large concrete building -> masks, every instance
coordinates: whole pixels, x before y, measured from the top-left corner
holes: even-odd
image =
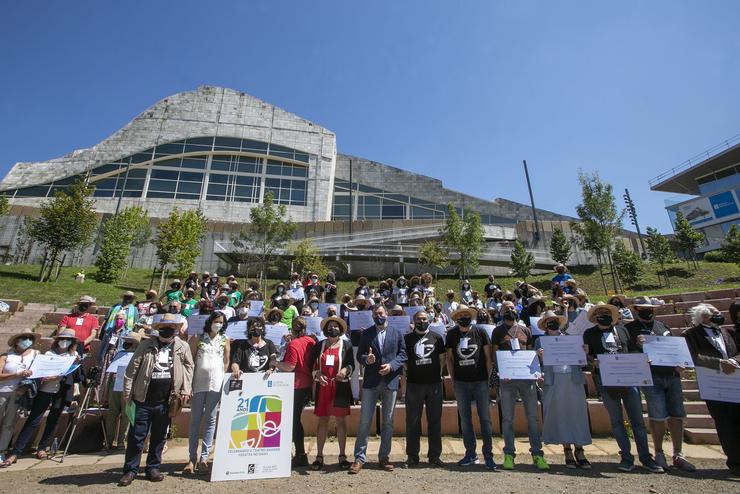
[[[43,162],[17,163],[0,183],[0,190],[10,198],[11,214],[1,221],[0,256],[17,261],[36,261],[43,253],[36,248],[18,241],[23,217],[36,214],[40,201],[81,178],[94,187],[95,207],[102,219],[127,206],[142,205],[149,213],[154,227],[174,209],[201,208],[210,224],[198,263],[199,269],[232,270],[243,260],[230,239],[248,222],[250,209],[263,201],[266,193],[271,191],[277,203],[285,205],[291,218],[299,224],[297,237],[312,237],[324,256],[352,271],[396,273],[410,269],[417,259],[419,243],[436,236],[450,202],[456,209],[469,208],[480,214],[489,246],[481,262],[485,271],[507,264],[511,241],[519,236],[533,250],[542,267],[551,263],[545,245],[554,226],[569,231],[570,217],[539,209],[537,226],[533,224],[530,206],[502,199],[485,200],[445,188],[442,181],[365,159],[337,153],[337,135],[327,129],[242,92],[219,87],[201,86],[197,90],[175,94],[154,104],[113,135],[92,147]],[[134,253],[134,265],[151,268],[157,264],[152,245]],[[93,263],[97,245],[76,254],[76,262]],[[589,263],[589,257],[576,249],[571,263]],[[540,243],[533,244],[534,231],[540,232]]]

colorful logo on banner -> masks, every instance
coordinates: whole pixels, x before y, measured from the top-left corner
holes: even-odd
[[[250,398],[238,398],[236,405],[236,412],[232,418],[229,449],[243,450],[247,449],[280,448],[282,412],[282,401],[278,396],[257,395]]]

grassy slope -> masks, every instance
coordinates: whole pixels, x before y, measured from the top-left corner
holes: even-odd
[[[118,300],[123,290],[133,290],[138,297],[143,297],[143,292],[150,287],[151,270],[130,270],[126,280],[115,284],[98,283],[92,278],[93,268],[87,268],[88,278],[82,285],[74,281],[74,276],[80,268],[64,268],[58,282],[40,283],[36,281],[39,269],[37,265],[0,266],[0,298],[20,299],[26,302],[52,303],[62,307],[70,307],[82,293],[97,297],[99,305],[109,305]],[[659,284],[654,270],[650,267],[637,288],[627,291],[627,295],[674,293],[724,288],[740,286],[740,267],[734,264],[700,262],[698,272],[684,263],[671,265],[668,269],[670,278],[670,286],[666,287]],[[594,268],[576,268],[572,274],[595,301],[605,299],[599,272]],[[528,281],[545,292],[549,292],[551,273],[529,277]],[[435,283],[438,295],[449,289],[458,290],[458,280],[450,278],[441,278]],[[339,282],[339,293],[353,292],[355,285],[354,279]],[[513,289],[516,278],[500,277],[496,281],[507,289]],[[486,276],[471,279],[474,289],[481,291],[486,281]],[[371,279],[369,284],[377,286],[377,280]],[[155,290],[158,285],[158,277],[155,281]],[[722,283],[715,283],[722,278]]]

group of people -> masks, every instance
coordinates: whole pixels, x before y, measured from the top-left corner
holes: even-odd
[[[330,417],[335,417],[339,449],[338,466],[358,475],[367,461],[367,443],[378,400],[381,412],[380,469],[394,470],[390,457],[394,412],[401,390],[406,410],[406,468],[419,465],[422,415],[426,414],[428,445],[426,460],[433,466],[443,466],[441,432],[444,375],[452,380],[465,452],[456,465],[466,468],[479,462],[472,408],[475,403],[482,442],[482,459],[487,469],[496,470],[490,409],[492,388],[500,408],[504,445],[503,470],[515,469],[514,412],[518,400],[524,405],[532,463],[543,472],[549,469],[542,444],[561,444],[566,468],[592,468],[583,448],[591,443],[584,370],[591,370],[620,452],[619,471],[632,471],[635,461],[623,415],[625,409],[640,462],[649,472],[660,473],[671,467],[686,471],[696,470],[682,453],[683,423],[686,416],[681,385],[682,368],[651,367],[653,387],[604,387],[600,374],[599,355],[641,351],[646,335],[671,335],[670,329],[654,317],[658,300],[640,297],[627,304],[621,295],[594,305],[563,265],[557,265],[549,302],[537,287],[521,282],[511,291],[503,290],[491,275],[480,294],[467,279],[438,301],[431,274],[383,280],[373,287],[361,276],[354,291],[338,297],[336,277],[331,272],[322,283],[316,273],[292,274],[287,283],[278,283],[272,295],[264,296],[255,281],[242,292],[234,276],[221,283],[217,275],[192,273],[183,283],[176,279],[162,296],[151,290],[138,303],[133,293],[125,292],[99,328],[92,297],[82,296],[73,312],[62,320],[49,352],[94,358],[104,371],[96,399],[110,408],[105,421],[109,447],[126,448],[124,471],[119,484],[125,487],[135,480],[147,437],[146,477],[153,481],[163,480],[160,466],[171,419],[189,402],[190,410],[188,474],[207,472],[224,377],[238,378],[244,373],[294,372],[293,466],[322,470],[325,465],[324,450]],[[37,333],[27,332],[11,337],[8,352],[0,358],[0,452],[8,448],[20,409],[30,411],[25,425],[0,466],[12,465],[29,445],[46,410],[51,409],[36,455],[43,459],[60,413],[73,398],[85,367],[64,377],[36,382],[28,369],[36,353]],[[537,334],[567,335],[583,317],[589,322],[582,335],[587,365],[543,365],[539,380],[501,379],[498,371],[497,350],[536,350],[541,361],[545,354]],[[740,332],[728,328],[720,311],[705,303],[692,308],[693,327],[684,334],[695,364],[730,374],[739,370]],[[740,404],[707,400],[731,472],[740,474]],[[318,419],[316,459],[308,464],[301,415],[311,401]],[[347,456],[347,415],[359,401],[360,421],[351,458]],[[360,328],[350,326],[351,312],[371,310],[372,326]],[[642,409],[642,394],[647,401],[654,456],[650,453]],[[228,338],[228,326],[246,320],[243,339]],[[389,316],[412,314],[408,329],[389,324]],[[280,325],[286,330],[278,342],[266,338],[266,327]],[[322,303],[320,334],[308,331],[307,317],[317,317]],[[202,330],[188,331],[189,316],[201,316]],[[663,449],[666,428],[671,433],[671,456]],[[730,308],[731,320],[738,327],[739,302]],[[538,402],[543,404],[542,428],[538,423]],[[254,300],[263,305],[260,314],[253,314]],[[121,386],[116,388],[116,373],[125,373]],[[101,340],[96,354],[91,354],[95,338]]]

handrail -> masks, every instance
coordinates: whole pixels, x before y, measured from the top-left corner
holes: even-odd
[[[662,182],[667,178],[685,170],[710,158],[719,152],[730,148],[736,144],[740,143],[740,133],[739,133],[708,149],[692,157],[678,165],[660,174],[656,177],[648,181],[650,187]]]

